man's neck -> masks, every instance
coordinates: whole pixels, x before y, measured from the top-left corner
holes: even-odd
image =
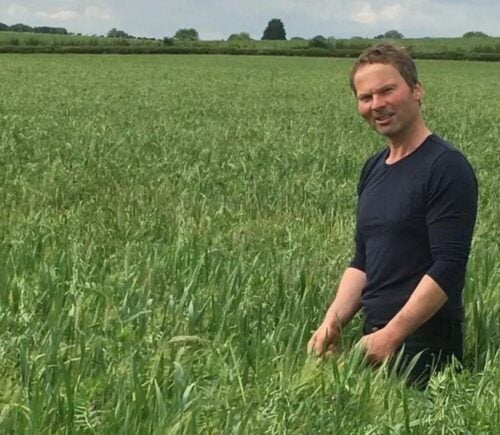
[[[390,150],[389,155],[386,160],[386,164],[393,164],[415,151],[418,147],[422,145],[425,140],[432,132],[427,128],[423,122],[422,122],[409,132],[401,136],[388,138],[388,146]]]

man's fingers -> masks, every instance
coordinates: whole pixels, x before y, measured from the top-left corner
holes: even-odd
[[[307,349],[308,353],[314,354],[318,356],[324,355],[326,353],[331,353],[334,348],[334,336],[331,329],[323,325],[316,330],[307,345]]]
[[[324,352],[324,357],[326,358],[330,358],[333,354],[335,349],[333,344],[330,344],[327,348],[325,354]]]
[[[314,335],[308,342],[307,347],[307,352],[310,353],[311,353],[314,347],[315,339]]]
[[[323,354],[324,350],[324,339],[319,339],[317,338],[315,342],[314,351],[317,356]]]
[[[307,348],[308,353],[311,353],[316,352],[317,344],[317,334],[314,334],[308,343]]]
[[[309,353],[314,354],[318,356],[322,354],[324,350],[324,337],[320,337],[319,335],[315,333],[311,339],[309,340],[307,348],[308,352]]]

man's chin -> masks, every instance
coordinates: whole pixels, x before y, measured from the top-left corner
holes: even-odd
[[[394,137],[398,135],[399,131],[395,126],[384,126],[374,125],[373,128],[377,133],[381,135],[389,138]]]

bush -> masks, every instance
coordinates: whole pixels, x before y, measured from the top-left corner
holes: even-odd
[[[465,33],[464,33],[462,37],[466,38],[475,37],[487,37],[489,36],[485,33],[481,31],[470,31]]]
[[[199,36],[198,31],[193,28],[188,28],[190,29],[183,28],[185,29],[180,29],[175,33],[174,38],[178,40],[189,41],[195,41],[199,40]]]
[[[31,38],[27,38],[24,42],[25,45],[32,46],[36,46],[41,45],[41,41],[35,38],[29,37]]]
[[[173,46],[174,44],[174,39],[170,37],[164,37],[162,41],[162,45],[165,46]]]
[[[388,39],[400,39],[404,38],[403,34],[402,34],[398,31],[393,29],[386,32],[385,31],[384,37]]]
[[[79,54],[205,54],[246,55],[287,56],[333,57],[356,58],[363,50],[359,47],[329,48],[314,47],[293,49],[287,48],[268,49],[264,48],[240,48],[232,46],[199,46],[195,47],[151,45],[147,46],[135,45],[124,46],[112,45],[77,45],[73,46],[49,45],[20,45],[16,38],[17,45],[0,45],[0,53],[54,53],[63,54],[68,53]],[[500,61],[500,52],[467,52],[458,50],[453,51],[429,52],[416,50],[412,54],[415,59],[437,59],[460,60],[491,61]]]
[[[484,53],[500,53],[500,44],[493,45],[489,45],[486,44],[482,45],[478,45],[473,47],[472,50],[473,52]]]
[[[328,49],[332,48],[332,46],[330,42],[325,38],[321,35],[318,35],[311,39],[308,43],[308,48],[321,48]]]
[[[228,39],[228,41],[251,41],[252,39],[249,33],[245,32],[241,32],[236,34],[231,34]]]
[[[122,46],[129,46],[130,44],[129,40],[128,39],[120,38],[115,41],[114,42],[115,45]]]

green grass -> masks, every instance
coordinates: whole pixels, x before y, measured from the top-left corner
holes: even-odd
[[[479,216],[464,297],[467,317],[465,370],[459,375],[450,370],[434,378],[426,394],[404,388],[401,381],[364,367],[351,347],[360,335],[360,318],[344,331],[342,353],[321,365],[307,359],[304,349],[311,332],[320,322],[339,276],[352,255],[356,181],[363,161],[384,143],[359,120],[347,80],[350,60],[205,56],[37,56],[2,55],[0,74],[0,233],[2,244],[0,255],[0,432],[10,433],[384,433],[495,433],[500,425],[499,386],[499,208],[496,189],[499,183],[498,64],[418,61],[426,91],[424,111],[431,128],[464,150],[476,169],[481,191]]]

